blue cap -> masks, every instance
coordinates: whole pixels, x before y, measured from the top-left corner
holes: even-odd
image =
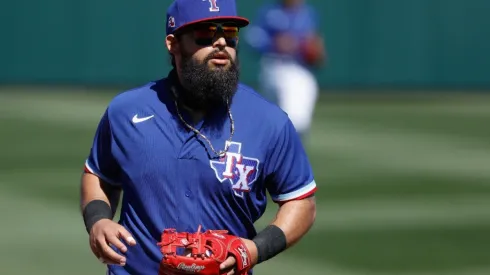
[[[167,24],[166,31],[167,35],[172,34],[177,30],[185,26],[197,23],[212,21],[212,22],[219,21],[233,22],[240,27],[244,27],[249,24],[249,20],[243,17],[237,15],[236,0],[174,0],[167,10]]]

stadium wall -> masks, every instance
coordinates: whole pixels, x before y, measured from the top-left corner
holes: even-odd
[[[490,48],[490,20],[487,14],[490,9],[490,0],[341,0],[309,0],[322,14],[322,27],[329,55],[328,66],[324,69],[316,72],[322,87],[427,87],[431,88],[462,87],[490,88],[490,60],[488,52]],[[5,2],[0,22],[4,30],[0,47],[0,83],[56,83],[92,85],[133,85],[159,78],[166,74],[170,66],[164,43],[165,29],[165,11],[170,1],[147,0],[142,2],[125,0],[113,1],[97,1],[93,0],[77,1],[52,0],[48,1],[31,1],[28,6],[22,1]],[[246,47],[242,47],[240,52],[243,70],[243,80],[253,85],[257,80],[258,57]],[[238,0],[240,13],[252,19],[262,0]]]

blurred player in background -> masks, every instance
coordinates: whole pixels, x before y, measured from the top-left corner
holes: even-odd
[[[317,81],[311,69],[321,66],[326,56],[323,41],[318,32],[319,16],[312,7],[300,0],[280,0],[276,3],[267,4],[259,10],[257,18],[253,21],[244,37],[247,44],[262,54],[259,78],[260,90],[266,98],[277,103],[288,115],[304,142],[308,134],[319,89]]]

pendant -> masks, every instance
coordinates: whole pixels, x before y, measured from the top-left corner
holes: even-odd
[[[219,158],[224,158],[226,156],[226,152],[224,151],[220,151],[218,154]]]

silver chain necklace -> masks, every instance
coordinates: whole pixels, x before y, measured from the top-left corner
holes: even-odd
[[[184,125],[196,134],[202,137],[209,145],[212,150],[219,158],[223,158],[226,154],[229,149],[232,138],[234,134],[234,122],[230,108],[228,101],[226,105],[227,107],[227,111],[230,121],[230,136],[227,143],[226,144],[225,149],[218,152],[214,149],[214,147],[211,142],[207,137],[194,127],[187,123],[181,115],[177,100],[177,94],[174,87],[172,87],[172,91],[174,95],[174,101],[177,113],[179,117],[179,118]]]

